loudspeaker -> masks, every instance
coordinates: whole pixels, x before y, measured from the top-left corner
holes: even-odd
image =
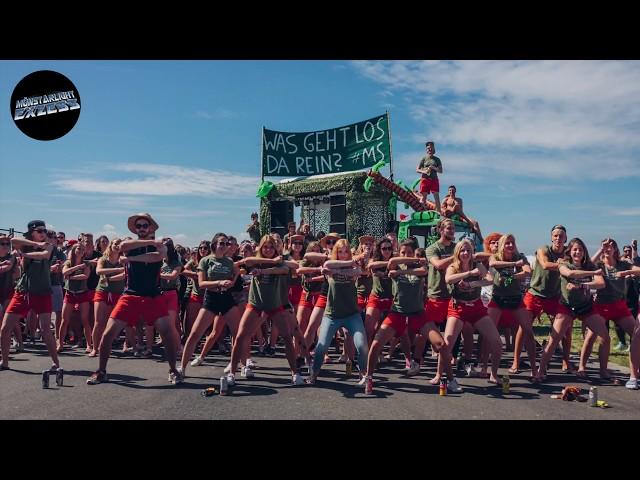
[[[293,221],[294,217],[294,209],[293,202],[285,200],[286,201],[275,201],[270,203],[271,215],[271,220],[270,231],[280,233],[281,237],[288,232],[287,226],[289,222]]]

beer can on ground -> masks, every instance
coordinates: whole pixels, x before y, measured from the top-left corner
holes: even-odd
[[[49,381],[50,371],[48,370],[44,370],[42,373],[42,388],[49,388]]]
[[[510,380],[508,375],[504,375],[502,378],[502,390],[503,394],[508,394],[510,389]]]
[[[352,363],[351,361],[347,361],[345,366],[346,376],[352,376],[353,370]]]
[[[58,368],[56,372],[56,385],[60,387],[61,386],[63,386],[64,372],[62,368]]]
[[[590,388],[589,395],[589,400],[588,405],[593,407],[597,406],[598,398],[598,392],[597,387],[593,386]]]
[[[223,396],[227,395],[228,391],[228,382],[226,376],[222,376],[221,378],[220,376],[220,395]]]
[[[447,381],[445,376],[442,376],[440,380],[439,389],[439,395],[442,396],[446,396],[447,392]]]

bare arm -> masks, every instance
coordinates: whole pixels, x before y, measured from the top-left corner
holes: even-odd
[[[249,257],[244,259],[244,265],[250,267],[256,265],[277,265],[282,262],[282,258],[278,256],[272,259],[256,257]]]
[[[75,267],[71,267],[67,270],[67,274],[64,276],[68,276],[69,280],[84,280],[88,279],[90,271],[90,267],[87,266],[83,264],[82,264]],[[70,275],[70,274],[69,270],[74,269],[78,270],[77,269],[76,267],[80,267],[83,269],[83,273]]]
[[[537,250],[537,260],[540,264],[544,270],[557,271],[560,264],[559,263],[551,262],[545,250],[541,248]]]
[[[159,277],[163,280],[172,281],[178,278],[179,275],[182,269],[182,267],[181,266],[173,269],[171,273],[161,273]]]
[[[326,261],[328,257],[324,254],[315,252],[308,252],[304,255],[304,259],[316,263],[322,263]]]
[[[449,284],[454,284],[466,279],[471,276],[476,276],[481,274],[478,268],[469,271],[458,273],[453,272],[453,266],[449,266],[446,271],[445,278],[445,282]]]
[[[290,273],[289,267],[285,266],[280,267],[260,268],[253,269],[250,273],[256,275],[285,275]]]
[[[98,264],[96,270],[96,274],[99,275],[105,275],[120,274],[124,272],[124,267],[105,268],[104,265],[104,258],[103,260],[102,258],[98,260]],[[111,276],[110,279],[114,279]]]
[[[114,275],[108,278],[109,281],[117,281],[124,280],[125,278],[125,273],[123,272],[124,273]]]
[[[335,269],[352,267],[354,265],[354,261],[352,260],[329,260],[324,263],[324,268],[331,269]]]
[[[75,274],[80,270],[81,270],[85,269],[86,265],[82,264],[81,264],[74,266],[70,266],[64,265],[62,270],[63,276],[68,277]]]
[[[0,264],[0,273],[4,273],[7,272],[12,269],[15,263],[15,257],[10,257],[12,258],[1,263]]]
[[[454,260],[453,256],[449,257],[445,259],[440,259],[434,256],[429,259],[430,264],[432,265],[438,270],[443,271],[441,270],[446,270],[453,261]]]
[[[299,267],[296,272],[300,275],[318,274],[321,270],[320,266],[316,267]]]
[[[560,264],[558,269],[560,274],[566,278],[571,279],[576,278],[580,278],[592,276],[602,276],[602,270],[600,269],[593,271],[579,270],[575,270],[569,269],[565,264]]]
[[[408,264],[417,263],[424,264],[424,259],[417,257],[394,257],[389,260],[388,265],[388,270],[395,269],[399,265],[404,264]]]
[[[32,242],[39,246],[35,248],[44,248],[44,250],[35,252],[22,253],[23,257],[28,258],[34,260],[45,260],[50,258],[53,250],[53,246],[43,242],[39,244],[36,242]]]
[[[156,246],[160,251],[160,247],[165,247],[160,240],[124,240],[120,245],[120,252],[123,253],[137,248],[149,246]]]

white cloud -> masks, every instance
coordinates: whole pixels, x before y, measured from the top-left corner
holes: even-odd
[[[239,113],[234,111],[223,108],[218,108],[212,112],[203,111],[199,111],[195,112],[194,116],[198,118],[207,119],[205,120],[220,119],[222,120],[238,118],[240,116]]]
[[[132,195],[169,196],[190,195],[212,197],[235,198],[254,196],[260,178],[256,176],[245,176],[225,171],[219,171],[171,165],[165,165],[145,163],[111,165],[108,169],[129,174],[124,178],[109,180],[102,178],[96,178],[61,175],[52,181],[53,185],[65,191],[100,193],[107,193],[111,195]],[[140,199],[133,197],[122,197],[120,205],[125,206],[139,206]]]
[[[423,125],[424,133],[420,141],[429,136],[437,142],[487,150],[542,150],[538,156],[543,157],[546,150],[564,151],[567,157],[573,157],[572,166],[587,158],[593,164],[607,165],[601,170],[606,178],[617,178],[613,170],[636,164],[640,144],[640,61],[390,61],[384,62],[364,61],[352,63],[363,75],[379,83],[383,89],[381,95],[387,96],[387,91],[403,95],[411,116]]]

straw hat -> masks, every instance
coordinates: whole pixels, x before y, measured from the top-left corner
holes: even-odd
[[[147,220],[153,229],[151,230],[155,231],[160,227],[155,220],[151,216],[149,213],[139,213],[132,216],[128,218],[128,228],[132,233],[137,234],[137,230],[135,228],[135,224],[138,219],[142,218]]]
[[[375,237],[374,237],[370,235],[364,235],[359,237],[359,244],[361,245],[365,243],[365,242],[369,242],[373,244],[375,244]]]
[[[334,238],[336,241],[341,239],[341,237],[339,234],[335,233],[330,233],[326,235],[320,240],[320,244],[322,248],[326,248],[326,243],[329,238]]]

